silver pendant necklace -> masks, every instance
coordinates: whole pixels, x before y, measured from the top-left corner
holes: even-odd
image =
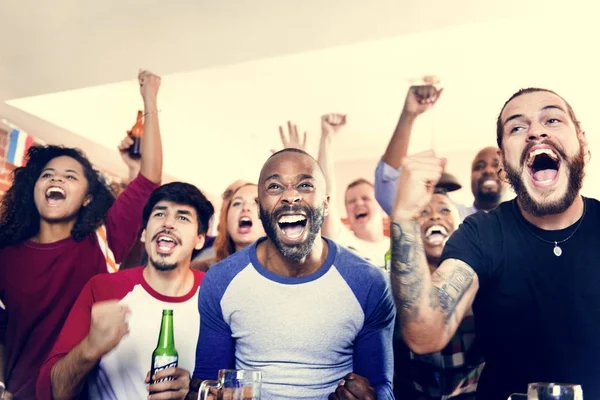
[[[552,244],[554,245],[553,249],[553,253],[556,257],[560,257],[563,253],[562,249],[559,245],[568,241],[577,231],[580,227],[586,213],[586,207],[585,198],[583,198],[583,211],[582,215],[577,223],[577,225],[571,234],[565,239],[558,241],[549,241],[542,238],[537,235],[527,227],[526,223],[519,218],[519,219],[523,224],[528,232],[530,233],[539,240],[545,243]],[[520,213],[520,210],[518,210],[517,202],[515,200],[514,205],[517,209],[516,211]]]

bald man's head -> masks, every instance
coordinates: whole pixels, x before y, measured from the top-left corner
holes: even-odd
[[[324,217],[327,212],[329,199],[326,193],[326,183],[324,175],[317,161],[306,152],[296,149],[285,149],[272,155],[265,163],[260,173],[258,197],[259,201],[260,217],[267,235],[281,254],[286,258],[296,262],[300,261],[309,254],[316,239],[320,236],[320,232]]]
[[[471,186],[475,200],[475,204],[478,209],[490,210],[496,207],[499,203],[502,197],[503,185],[499,175],[501,164],[498,147],[487,147],[480,150],[475,157],[472,163]]]

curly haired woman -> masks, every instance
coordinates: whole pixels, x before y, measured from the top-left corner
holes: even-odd
[[[65,320],[81,289],[92,276],[114,268],[127,253],[136,240],[142,221],[141,210],[152,192],[160,183],[162,171],[162,150],[156,103],[161,78],[146,71],[140,71],[138,78],[145,107],[145,122],[139,175],[115,201],[110,189],[82,152],[75,149],[56,146],[33,147],[28,151],[28,164],[15,170],[13,184],[2,200],[0,208],[0,381],[4,381],[8,392],[5,396],[26,400],[35,399],[35,383],[41,364],[56,339]],[[134,162],[125,153],[131,143],[128,139],[121,143],[120,150],[128,166]]]

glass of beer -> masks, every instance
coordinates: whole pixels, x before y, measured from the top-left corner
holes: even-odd
[[[583,400],[583,393],[580,385],[568,384],[546,383],[530,383],[528,386],[528,390],[527,394],[520,394],[516,393],[511,395],[508,400],[515,400],[519,398],[525,398],[528,400]]]
[[[199,392],[198,400],[260,400],[260,395],[262,379],[262,374],[260,371],[248,370],[231,370],[223,369],[219,371],[218,379],[216,381],[208,380],[203,381],[200,387]]]

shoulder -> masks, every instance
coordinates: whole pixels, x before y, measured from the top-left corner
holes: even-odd
[[[515,212],[516,200],[510,200],[500,204],[495,209],[488,212],[482,211],[478,211],[466,217],[461,225],[462,226],[464,224],[475,228],[492,229],[496,227],[500,228],[500,225],[510,220],[511,221],[516,217]]]
[[[333,263],[335,267],[350,286],[358,285],[364,288],[371,286],[380,287],[382,291],[386,287],[386,282],[384,272],[353,252],[339,245],[332,242],[328,242],[330,246],[335,246],[337,253]]]
[[[122,297],[127,293],[132,290],[135,285],[143,283],[143,267],[137,267],[113,273],[101,273],[91,278],[87,285],[93,294],[97,301],[108,299],[105,297],[114,298],[118,298]]]
[[[250,251],[256,251],[256,245],[254,244],[239,251],[210,267],[203,278],[202,283],[203,293],[207,290],[221,292],[221,295],[238,274],[251,264]]]

